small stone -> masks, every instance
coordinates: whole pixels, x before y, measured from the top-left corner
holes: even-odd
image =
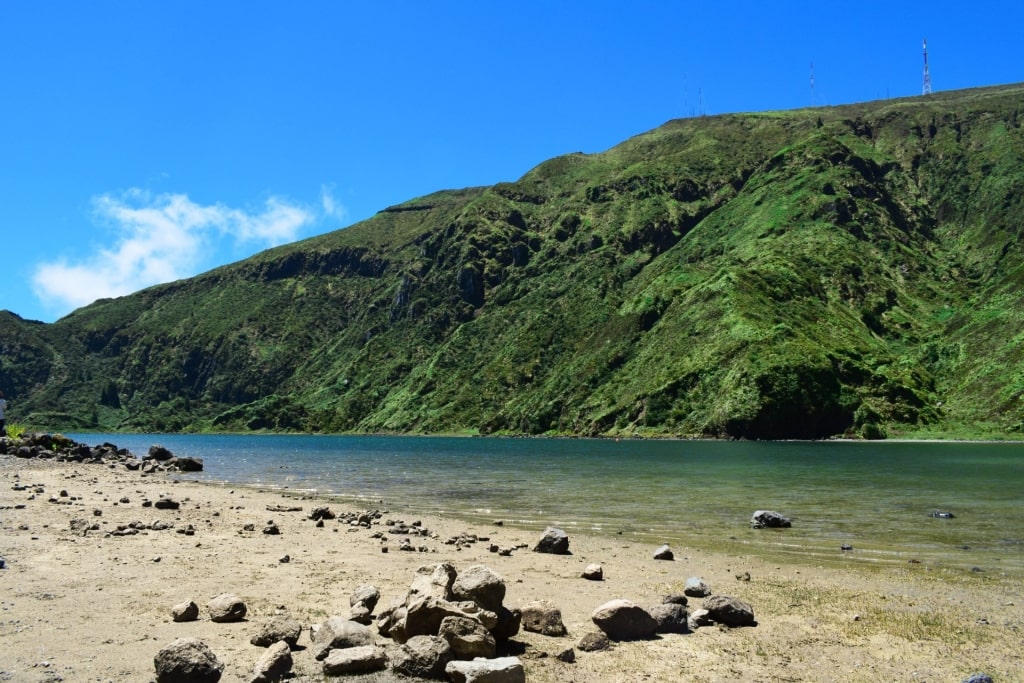
[[[657,560],[663,560],[670,561],[674,560],[674,554],[670,547],[665,543],[654,551],[653,558]]]
[[[582,578],[594,581],[599,581],[603,580],[603,567],[599,564],[588,564],[582,574]]]

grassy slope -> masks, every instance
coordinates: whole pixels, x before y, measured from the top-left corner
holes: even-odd
[[[422,197],[351,228],[272,250],[195,278],[93,305],[37,332],[37,349],[60,348],[62,368],[41,382],[38,366],[0,353],[21,401],[43,422],[65,413],[106,428],[376,431],[711,435],[771,438],[852,435],[1015,435],[1021,427],[1022,261],[1017,241],[1024,209],[1024,136],[1018,118],[1024,87],[1013,86],[856,106],[674,121],[598,155],[570,155],[545,162],[517,182]],[[120,404],[84,414],[113,380]],[[4,318],[0,334],[16,325]],[[34,385],[22,378],[33,367]]]

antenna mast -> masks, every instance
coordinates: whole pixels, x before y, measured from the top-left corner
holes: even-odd
[[[927,40],[926,42],[926,38],[923,42],[923,56],[924,60],[923,77],[923,82],[922,95],[928,95],[932,93],[932,88],[928,62]]]

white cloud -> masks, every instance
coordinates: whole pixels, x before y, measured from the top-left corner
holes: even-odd
[[[326,216],[343,221],[347,219],[348,210],[333,197],[333,185],[321,185],[321,202],[324,213]]]
[[[191,276],[217,264],[217,254],[227,248],[226,241],[236,248],[260,249],[290,242],[298,238],[300,229],[314,220],[314,216],[304,209],[277,198],[269,198],[261,212],[253,213],[217,204],[205,206],[193,202],[184,194],[152,194],[137,189],[118,195],[104,195],[94,199],[95,216],[99,221],[110,224],[117,236],[112,247],[99,249],[72,262],[65,259],[37,265],[32,278],[35,294],[53,310],[62,314],[100,298],[121,296],[152,285]]]

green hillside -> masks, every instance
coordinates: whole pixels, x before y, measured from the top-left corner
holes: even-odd
[[[675,120],[597,155],[573,154],[544,162],[516,182],[434,194],[392,207],[353,227],[271,250],[196,277],[90,305],[46,326],[0,313],[0,386],[12,404],[9,419],[48,429],[378,432],[694,436],[749,438],[937,436],[1018,438],[1024,421],[1024,263],[1019,238],[1024,222],[1024,84],[840,107]]]

